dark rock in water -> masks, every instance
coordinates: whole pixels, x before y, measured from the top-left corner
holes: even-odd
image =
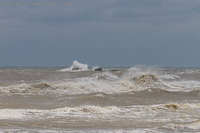
[[[102,68],[97,68],[95,69],[93,70],[95,71],[102,71]]]
[[[71,69],[73,70],[81,70],[79,68],[75,67],[73,68]]]

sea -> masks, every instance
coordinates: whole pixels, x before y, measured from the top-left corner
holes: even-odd
[[[200,68],[182,67],[149,67],[145,66],[123,67],[90,67],[86,64],[82,64],[76,60],[69,68],[51,67],[0,67],[0,132],[35,133],[75,133],[148,133],[165,133],[172,132],[176,133],[185,132],[200,132]]]

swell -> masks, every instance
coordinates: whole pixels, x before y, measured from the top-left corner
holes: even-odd
[[[179,76],[172,74],[162,74],[153,70],[145,68],[132,68],[119,75],[114,72],[107,71],[103,72],[91,73],[89,71],[85,72],[79,72],[75,75],[80,75],[79,78],[72,79],[68,78],[64,80],[48,81],[42,82],[40,79],[39,82],[29,83],[23,82],[25,83],[7,84],[0,84],[0,93],[5,94],[13,94],[34,95],[36,94],[41,95],[67,95],[90,94],[96,93],[115,94],[128,94],[137,93],[150,95],[155,94],[161,94],[168,93],[175,94],[179,93],[182,94],[195,95],[199,95],[200,85],[200,81],[196,81],[186,80],[188,81],[181,80]],[[86,77],[80,76],[83,73],[87,73],[90,75]],[[68,74],[70,73],[65,73]]]
[[[124,107],[108,106],[87,106],[67,107],[57,108],[49,110],[27,109],[0,109],[0,120],[16,120],[14,121],[6,121],[8,125],[16,125],[20,126],[25,125],[29,126],[34,124],[37,128],[45,126],[50,129],[63,127],[61,128],[77,128],[83,125],[88,129],[91,125],[94,127],[116,127],[121,128],[125,127],[140,128],[171,128],[170,123],[184,126],[184,128],[189,128],[193,130],[197,130],[200,129],[199,122],[198,117],[199,119],[199,115],[200,103],[186,103],[182,104],[176,103],[168,103],[164,104],[137,106],[128,106]],[[19,120],[21,122],[15,122]],[[5,125],[5,123],[2,124]],[[50,125],[51,123],[52,127]]]
[[[177,94],[186,95],[199,95],[200,94],[200,90],[194,90],[188,91],[178,90],[172,91],[174,90],[169,90],[158,88],[147,88],[147,89],[137,92],[134,93],[141,94],[148,94],[146,95],[151,94],[155,94],[153,95],[162,94],[168,94],[168,95],[172,94],[177,95]]]
[[[113,78],[105,79],[85,79],[73,80],[69,81],[49,82],[44,82],[32,84],[26,84],[26,83],[11,85],[1,85],[0,88],[0,93],[3,94],[22,94],[29,95],[33,94],[44,95],[51,95],[55,94],[64,95],[87,94],[97,93],[116,94],[128,94],[135,93],[140,92],[138,93],[153,94],[161,94],[166,93],[177,94],[177,93],[193,95],[199,95],[200,91],[199,82],[190,81],[186,82],[165,82],[161,80],[152,78],[148,75],[146,75],[139,78],[136,78],[128,80],[121,79],[117,80],[112,77]]]

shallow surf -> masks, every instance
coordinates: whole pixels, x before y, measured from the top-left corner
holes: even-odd
[[[143,67],[121,68],[102,68],[102,71],[96,71],[86,65],[81,65],[75,62],[76,68],[79,67],[81,71],[77,69],[71,69],[75,67],[63,68],[0,68],[0,130],[3,132],[88,132],[200,132],[199,120],[200,112],[200,68],[157,68]]]

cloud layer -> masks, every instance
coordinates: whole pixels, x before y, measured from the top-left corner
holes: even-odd
[[[91,65],[108,66],[130,66],[140,64],[148,65],[171,66],[200,66],[200,63],[194,60],[200,57],[198,50],[200,46],[198,43],[200,41],[199,37],[200,31],[199,25],[200,21],[200,4],[198,0],[136,0],[84,0],[68,0],[67,2],[71,2],[72,6],[6,6],[1,3],[0,14],[0,48],[0,54],[1,66],[56,66],[60,66],[71,65],[72,61],[76,59]],[[17,0],[21,2],[27,2],[24,0]],[[36,2],[32,0],[28,2]],[[60,3],[64,1],[58,0]],[[44,0],[43,3],[48,2]],[[1,1],[5,3],[7,1]]]

